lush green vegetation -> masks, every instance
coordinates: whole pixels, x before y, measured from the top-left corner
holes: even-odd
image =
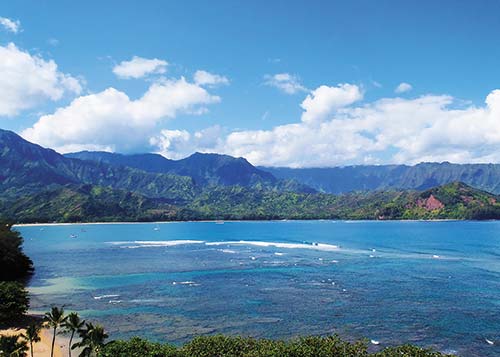
[[[408,191],[358,192],[336,196],[324,194],[302,194],[290,192],[281,192],[260,191],[237,187],[217,188],[199,195],[187,206],[190,210],[205,219],[386,219],[500,219],[500,200],[498,196],[473,188],[461,183],[452,183],[422,192]]]
[[[191,177],[198,186],[202,187],[225,186],[238,186],[269,190],[301,192],[314,192],[314,190],[294,180],[279,180],[267,171],[256,168],[243,158],[237,158],[226,155],[196,153],[186,158],[179,160],[170,160],[158,154],[142,154],[124,155],[116,153],[83,151],[64,155],[65,157],[100,163],[105,163],[113,166],[128,167],[154,173],[159,173]]]
[[[20,336],[16,335],[12,336],[0,336],[0,357],[21,357],[25,356],[28,349],[27,342],[24,340],[20,340]]]
[[[167,344],[154,343],[138,338],[134,338],[124,341],[113,341],[105,345],[102,351],[102,356],[110,357],[115,356],[126,357],[158,357],[162,356],[169,357],[270,357],[344,357],[351,356],[362,357],[366,356],[387,357],[401,356],[406,357],[431,357],[446,356],[441,353],[409,345],[394,347],[389,347],[379,352],[369,354],[367,341],[350,342],[343,340],[337,336],[318,337],[318,336],[303,337],[290,340],[281,340],[259,339],[216,335],[210,336],[197,337],[183,346],[177,347]]]
[[[281,192],[236,186],[206,188],[191,200],[174,204],[165,199],[149,198],[139,194],[110,188],[87,185],[68,185],[45,191],[7,203],[0,210],[4,217],[24,223],[37,222],[147,221],[194,220],[227,220],[307,219],[366,219],[370,220],[413,219],[500,219],[500,197],[473,188],[460,183],[453,183],[422,192],[406,191],[358,192],[341,195],[310,193]]]
[[[3,199],[13,199],[21,197],[28,197],[35,193],[69,184],[74,185],[86,185],[101,186],[138,193],[150,197],[159,197],[178,202],[193,198],[198,189],[194,183],[192,178],[184,176],[146,172],[131,168],[114,166],[102,163],[66,158],[52,150],[44,148],[26,141],[14,133],[0,129],[0,190]]]
[[[4,223],[0,223],[0,324],[4,324],[25,314],[28,308],[29,300],[28,294],[24,287],[23,283],[33,271],[32,261],[23,253],[22,248],[23,239],[18,232],[12,230],[10,224]]]
[[[11,229],[11,224],[0,222],[0,281],[18,281],[27,278],[33,271],[32,261],[23,253],[22,248],[23,240],[21,236],[18,232]]]
[[[139,194],[105,187],[86,185],[67,185],[44,191],[21,198],[5,206],[3,210],[3,215],[19,222],[50,222],[55,221],[66,222],[89,221],[109,221],[126,220],[130,221],[155,220],[169,220],[176,216],[179,208],[171,204],[165,199],[151,199]]]
[[[29,304],[29,299],[27,291],[21,283],[10,281],[0,281],[0,325],[3,325],[11,321],[19,318],[27,312]]]

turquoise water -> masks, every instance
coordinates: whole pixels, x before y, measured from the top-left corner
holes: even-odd
[[[36,272],[30,284],[33,311],[46,311],[51,304],[63,305],[69,310],[80,312],[85,318],[102,323],[115,339],[139,335],[162,341],[181,343],[199,334],[225,333],[274,338],[286,338],[299,335],[338,333],[348,339],[368,338],[380,341],[380,345],[369,347],[374,350],[391,344],[412,343],[466,356],[500,356],[500,222],[351,222],[329,221],[284,221],[280,222],[203,222],[193,223],[78,225],[16,227],[25,236],[25,250],[35,263]],[[485,339],[495,342],[491,346]]]

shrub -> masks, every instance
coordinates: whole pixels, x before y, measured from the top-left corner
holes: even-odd
[[[28,309],[29,301],[28,293],[21,283],[13,282],[0,282],[0,323],[4,324],[11,322],[25,314]]]
[[[0,336],[0,356],[19,357],[26,356],[26,351],[27,353],[28,347],[26,341],[22,339],[20,339],[21,335],[15,335],[11,336]]]
[[[0,280],[3,281],[20,280],[26,278],[33,270],[32,261],[23,253],[22,248],[23,240],[21,236],[18,232],[12,230],[10,224],[0,222]]]

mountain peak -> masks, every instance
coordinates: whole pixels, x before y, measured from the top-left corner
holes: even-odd
[[[149,172],[160,173],[165,173],[191,177],[198,184],[205,186],[223,185],[224,186],[253,186],[275,188],[279,181],[271,174],[257,168],[252,165],[244,158],[237,158],[227,155],[212,153],[206,153],[196,152],[188,157],[180,160],[170,160],[158,154],[139,154],[127,155],[114,153],[100,152],[92,152],[85,151],[81,152],[66,154],[67,157],[98,162],[104,162],[116,166],[126,166]]]

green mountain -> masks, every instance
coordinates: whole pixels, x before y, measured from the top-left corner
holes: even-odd
[[[500,219],[500,197],[458,182],[450,183],[423,191],[395,189],[368,191],[358,191],[337,195],[305,190],[292,190],[293,181],[281,181],[255,168],[245,160],[222,155],[208,154],[196,154],[184,160],[174,161],[153,155],[133,156],[100,153],[106,160],[87,159],[83,160],[64,156],[28,142],[11,132],[0,130],[0,216],[18,222],[128,221],[227,219],[485,219]],[[387,167],[383,167],[408,179],[402,180],[414,186],[423,181],[421,177],[400,173],[409,167]],[[137,167],[145,168],[149,165],[149,172],[130,167],[134,161]],[[432,177],[449,177],[442,172]],[[188,176],[175,175],[171,172],[192,175]],[[374,167],[365,167],[367,173]],[[292,185],[287,189],[281,189],[288,184]],[[162,165],[163,169],[155,166]]]
[[[500,194],[500,164],[453,164],[446,162],[442,163],[423,163],[413,166],[401,165],[359,166],[353,166],[326,168],[305,168],[301,169],[266,167],[259,168],[268,171],[278,178],[295,180],[322,192],[337,194],[354,191],[381,190],[394,189],[425,190],[429,188],[454,182],[463,182],[473,187],[495,193]]]
[[[339,219],[366,219],[375,220],[410,219],[500,219],[500,197],[481,190],[475,189],[462,183],[452,183],[421,192],[415,191],[380,191],[354,192],[340,195],[322,194],[302,194],[289,192],[281,193],[245,189],[240,187],[220,188],[199,194],[188,206],[192,212],[197,212],[204,219]]]
[[[171,160],[157,154],[141,154],[125,155],[117,153],[81,151],[83,152],[65,154],[64,157],[107,164],[117,167],[128,167],[154,173],[170,174],[191,177],[196,185],[201,187],[224,186],[239,186],[282,191],[314,192],[314,190],[294,180],[281,180],[276,178],[268,172],[256,168],[243,158],[235,158],[227,155],[196,153],[184,159],[178,160]]]
[[[115,221],[161,221],[172,220],[179,216],[179,208],[169,203],[168,199],[148,198],[139,194],[105,187],[86,185],[64,185],[22,197],[0,207],[3,218],[27,223],[40,222],[78,222]]]
[[[136,192],[149,197],[156,197],[167,198],[177,202],[192,199],[199,190],[191,178],[177,175],[148,173],[143,171],[126,167],[119,167],[106,164],[67,158],[54,151],[26,141],[16,134],[10,131],[0,130],[0,191],[3,199],[14,197],[19,197],[39,192],[48,188],[56,188],[61,185],[73,184],[74,185],[89,184]]]
[[[389,191],[357,192],[339,195],[318,193],[312,194],[252,189],[239,186],[225,187],[212,187],[201,192],[193,199],[182,204],[171,204],[169,200],[145,197],[139,194],[114,189],[88,185],[78,186],[69,185],[58,187],[0,204],[0,216],[19,222],[67,222],[124,221],[197,220],[218,219],[222,220],[291,219],[358,219],[381,220],[404,219],[500,219],[500,197],[471,187],[461,183],[453,183],[421,192],[413,191]]]

